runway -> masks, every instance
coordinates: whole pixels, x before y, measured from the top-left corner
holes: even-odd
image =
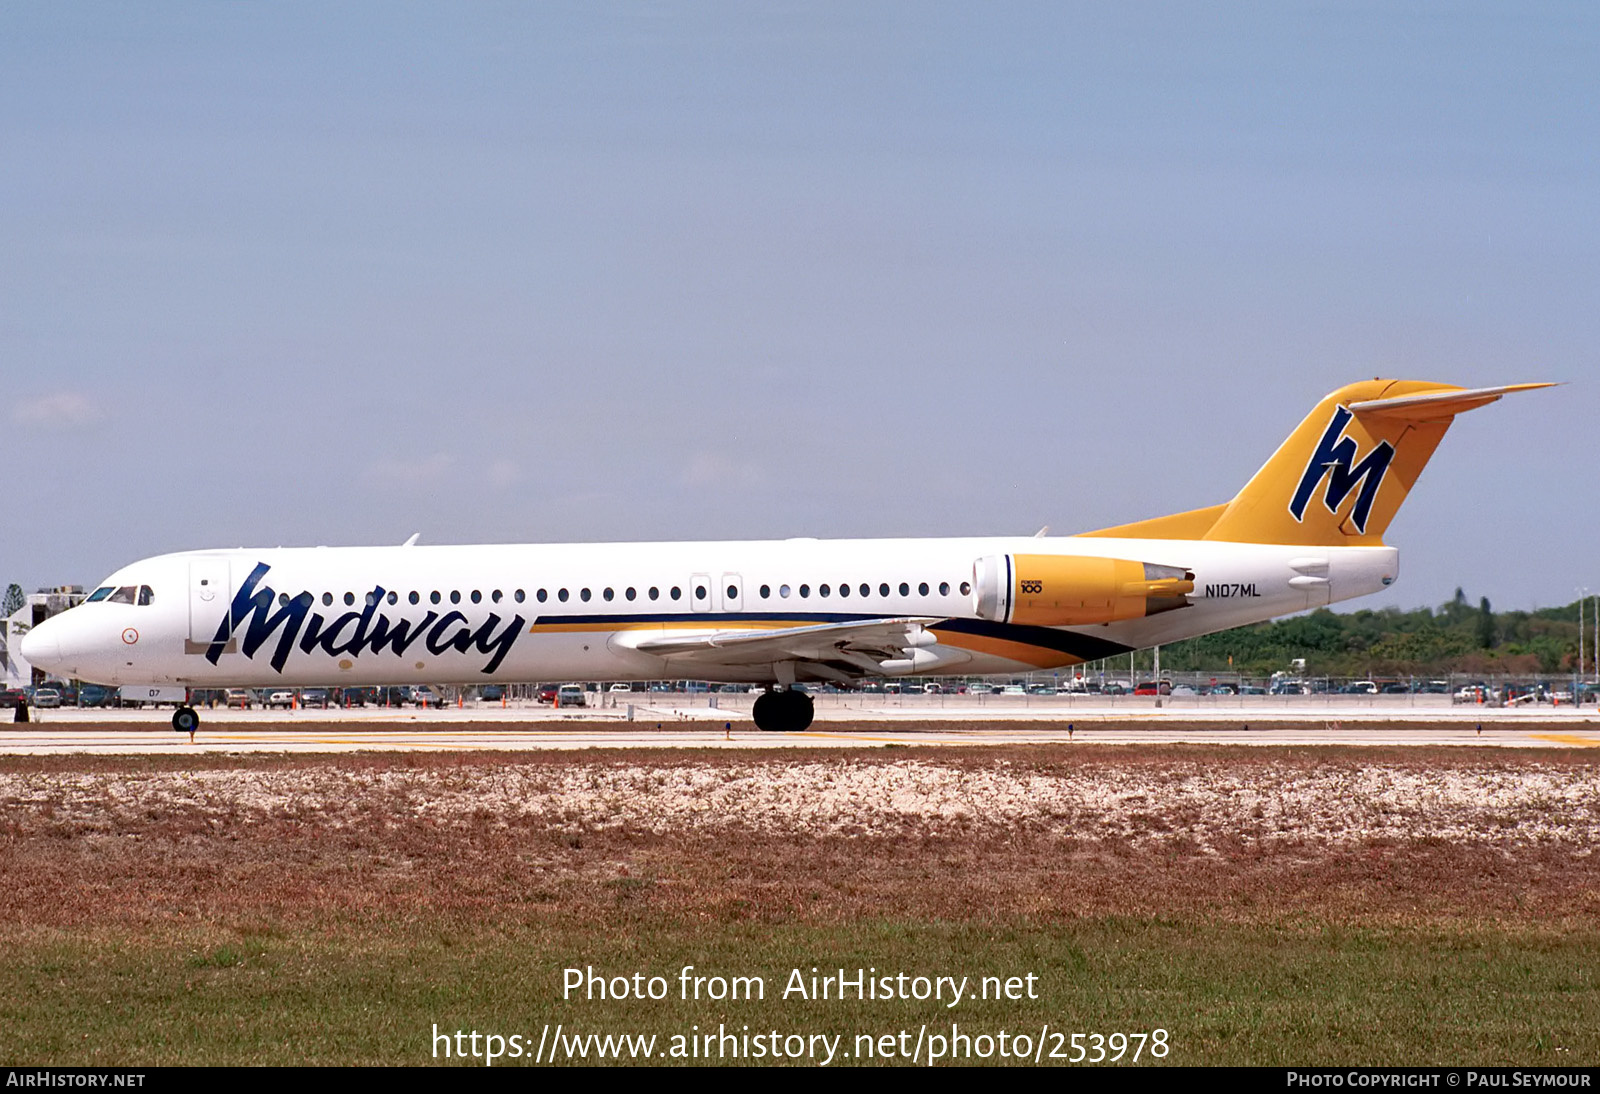
[[[1072,746],[1079,744],[1153,745],[1190,744],[1261,746],[1390,746],[1445,745],[1496,748],[1600,747],[1600,727],[1544,723],[1411,725],[1391,723],[1204,723],[1125,720],[1062,723],[974,722],[963,724],[881,721],[823,723],[801,733],[762,733],[746,722],[709,725],[704,721],[651,723],[475,724],[442,721],[417,726],[316,722],[281,728],[243,724],[202,727],[194,741],[161,725],[38,726],[0,730],[0,756],[63,754],[336,753],[364,751],[538,751],[592,749],[670,749],[761,750],[826,749],[901,746],[976,747],[1006,745]]]

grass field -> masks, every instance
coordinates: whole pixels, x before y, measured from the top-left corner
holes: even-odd
[[[432,1063],[434,1029],[520,1036],[530,1057],[547,1024],[570,1034],[656,1034],[652,1055],[672,1051],[674,1036],[718,1031],[838,1036],[835,1063],[859,1062],[857,1036],[928,1035],[1026,1035],[1042,1057],[1074,1050],[1051,1034],[1167,1031],[1168,1063],[1590,1064],[1600,1059],[1600,864],[1600,778],[1581,751],[1169,748],[873,750],[752,756],[662,754],[12,759],[0,766],[0,1064]],[[938,1001],[782,998],[793,969],[938,976],[1034,977],[1034,999]],[[563,968],[589,966],[606,976],[662,976],[665,1000],[562,999]],[[701,976],[761,976],[765,999],[682,1001],[678,973],[688,964]]]

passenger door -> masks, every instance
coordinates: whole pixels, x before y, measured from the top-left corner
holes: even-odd
[[[189,631],[186,652],[204,653],[216,636],[222,624],[229,619],[232,595],[228,560],[224,558],[197,558],[190,561],[189,618]],[[226,631],[231,634],[231,625]]]

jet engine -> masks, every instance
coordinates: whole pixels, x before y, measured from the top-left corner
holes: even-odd
[[[1189,606],[1188,594],[1194,590],[1194,573],[1183,568],[1121,559],[1088,556],[1007,554],[980,558],[974,562],[974,598],[976,614],[984,620],[1043,626],[1089,625],[1140,618]]]

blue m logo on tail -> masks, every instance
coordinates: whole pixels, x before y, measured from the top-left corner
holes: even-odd
[[[1317,486],[1325,478],[1329,481],[1323,499],[1329,512],[1335,514],[1346,497],[1359,485],[1360,491],[1350,517],[1358,532],[1365,533],[1372,505],[1396,450],[1388,441],[1382,441],[1358,464],[1356,440],[1341,435],[1353,416],[1347,408],[1339,405],[1305,468],[1288,508],[1297,522],[1303,521],[1306,508]]]

